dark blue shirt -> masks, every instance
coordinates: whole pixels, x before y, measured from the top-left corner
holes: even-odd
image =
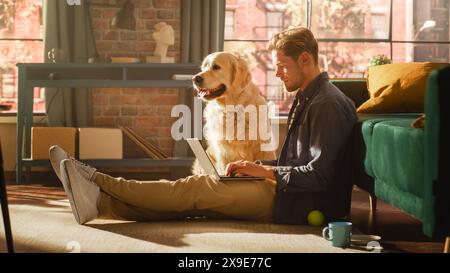
[[[298,92],[290,112],[291,116],[288,121],[288,131],[274,171],[277,182],[277,188],[274,214],[276,223],[305,223],[309,212],[315,209],[321,210],[328,219],[346,216],[350,209],[352,181],[351,176],[352,157],[350,148],[351,134],[357,119],[354,102],[329,81],[328,73],[324,72],[315,78],[306,89]]]

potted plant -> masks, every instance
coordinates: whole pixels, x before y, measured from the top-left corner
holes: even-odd
[[[391,64],[392,62],[392,60],[385,55],[384,54],[380,54],[371,58],[369,63],[369,67],[374,66],[387,64]]]

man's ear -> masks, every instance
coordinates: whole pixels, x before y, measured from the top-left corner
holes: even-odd
[[[251,80],[251,76],[248,65],[244,58],[238,56],[237,55],[236,60],[233,64],[234,72],[232,81],[232,85],[237,87],[244,88]]]
[[[311,64],[313,62],[313,58],[312,55],[305,51],[306,52],[302,52],[298,57],[297,62],[300,64],[304,66],[305,65]]]

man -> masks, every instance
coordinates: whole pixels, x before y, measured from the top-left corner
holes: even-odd
[[[82,224],[101,216],[106,217],[133,220],[159,220],[176,219],[192,216],[222,217],[293,224],[305,224],[310,210],[321,210],[328,220],[344,217],[348,214],[350,206],[351,188],[351,174],[348,144],[352,129],[356,121],[356,114],[353,102],[329,82],[327,72],[321,73],[318,64],[318,45],[313,35],[308,29],[299,27],[281,32],[273,37],[268,46],[271,51],[276,69],[276,76],[282,80],[287,92],[298,92],[289,115],[287,135],[279,159],[275,162],[254,163],[246,161],[231,162],[227,167],[227,174],[259,176],[267,178],[262,181],[255,180],[220,182],[212,176],[204,175],[191,176],[173,181],[162,180],[145,182],[111,177],[69,157],[61,148],[53,146],[50,150],[50,156],[53,168],[60,179],[69,198],[73,213],[78,223]]]

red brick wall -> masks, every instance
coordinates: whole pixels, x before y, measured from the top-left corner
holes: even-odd
[[[93,126],[102,127],[114,127],[121,125],[130,127],[147,140],[153,141],[167,153],[172,155],[173,142],[170,134],[170,130],[173,120],[170,116],[171,107],[178,103],[178,89],[132,88],[106,88],[93,90]],[[136,57],[145,62],[146,56],[151,56],[156,45],[152,37],[155,24],[162,21],[166,22],[174,28],[175,36],[175,45],[169,47],[168,56],[175,57],[176,62],[179,62],[180,54],[180,26],[181,0],[131,0],[135,6],[134,13],[136,20],[136,31],[122,30],[110,26],[111,20],[120,8],[94,6],[91,11],[97,48],[101,57],[106,58],[114,56],[127,57]],[[124,150],[125,157],[141,157],[146,155],[136,146],[126,139]],[[110,4],[117,1],[110,0]]]

